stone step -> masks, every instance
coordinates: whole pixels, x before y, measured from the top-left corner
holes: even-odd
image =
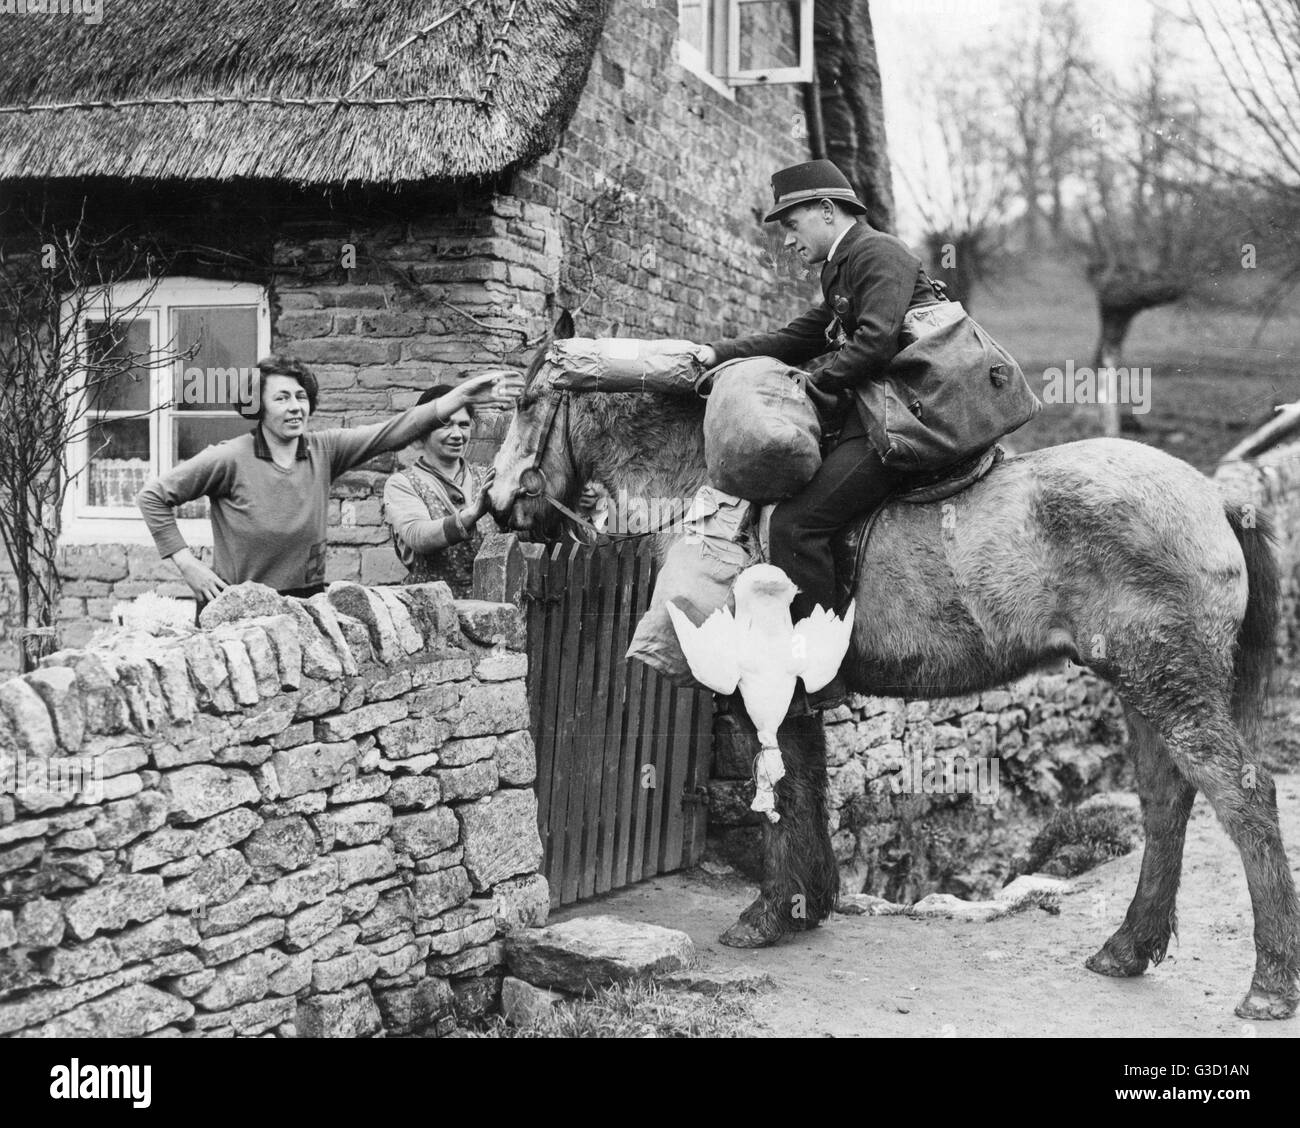
[[[506,945],[507,966],[512,975],[536,986],[575,993],[633,980],[641,980],[690,967],[696,962],[693,943],[684,932],[649,924],[628,922],[609,916],[579,917],[547,928],[517,932],[508,937]]]

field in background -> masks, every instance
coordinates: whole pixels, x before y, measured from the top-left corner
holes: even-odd
[[[1272,415],[1274,404],[1300,400],[1300,290],[1286,302],[1260,332],[1260,312],[1271,294],[1271,282],[1259,272],[1244,272],[1216,288],[1209,299],[1199,298],[1142,313],[1134,320],[1122,363],[1152,370],[1151,411],[1135,418],[1143,430],[1125,436],[1149,442],[1210,473],[1223,453]],[[1018,359],[1034,391],[1042,395],[1045,368],[1091,366],[1098,328],[1095,300],[1080,267],[1065,258],[1024,264],[975,293],[971,312]],[[1098,409],[1048,404],[1038,418],[1008,439],[1006,446],[1022,451],[1101,434]]]

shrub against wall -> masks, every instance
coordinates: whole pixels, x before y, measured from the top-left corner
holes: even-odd
[[[37,672],[0,684],[0,742],[6,762],[0,805],[0,1035],[349,1036],[445,1029],[492,1006],[499,993],[502,931],[544,921],[548,906],[532,781],[536,770],[524,686],[523,624],[516,607],[453,599],[443,583],[383,591],[341,582],[310,601],[285,599],[256,584],[232,588],[204,612],[205,630],[175,638],[118,633],[93,646],[52,655]]]

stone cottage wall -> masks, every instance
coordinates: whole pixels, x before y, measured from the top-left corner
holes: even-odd
[[[545,920],[548,903],[532,784],[535,768],[525,692],[524,630],[516,607],[453,599],[442,583],[387,591],[341,582],[310,601],[284,599],[255,584],[231,589],[204,611],[205,629],[175,638],[116,632],[86,648],[53,654],[33,673],[0,684],[0,745],[5,759],[0,805],[0,1035],[331,1036],[441,1032],[493,1005],[499,993],[502,932]]]

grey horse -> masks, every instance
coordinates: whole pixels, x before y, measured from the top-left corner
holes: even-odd
[[[1225,499],[1216,485],[1188,464],[1144,444],[1094,438],[1007,458],[982,480],[945,502],[886,506],[872,534],[856,589],[856,622],[843,673],[851,690],[923,699],[967,694],[1000,685],[1065,656],[1111,682],[1125,707],[1147,838],[1137,890],[1123,923],[1086,965],[1102,975],[1135,976],[1163,958],[1176,925],[1175,904],[1188,819],[1196,791],[1204,793],[1242,857],[1253,907],[1257,961],[1251,987],[1235,1012],[1247,1019],[1290,1018],[1300,1001],[1300,908],[1280,834],[1273,781],[1258,760],[1252,737],[1266,700],[1278,611],[1278,581],[1266,515]],[[531,380],[498,453],[490,502],[499,525],[538,540],[554,536],[561,520],[547,496],[571,507],[588,480],[602,481],[615,498],[689,498],[704,481],[702,401],[637,393],[569,395],[561,407],[556,392]],[[824,740],[819,716],[789,717],[779,733],[788,773],[777,789],[781,821],[765,827],[764,879],[760,896],[722,938],[734,946],[760,947],[823,921],[835,906],[837,871],[827,830]],[[660,536],[660,554],[681,529]]]

